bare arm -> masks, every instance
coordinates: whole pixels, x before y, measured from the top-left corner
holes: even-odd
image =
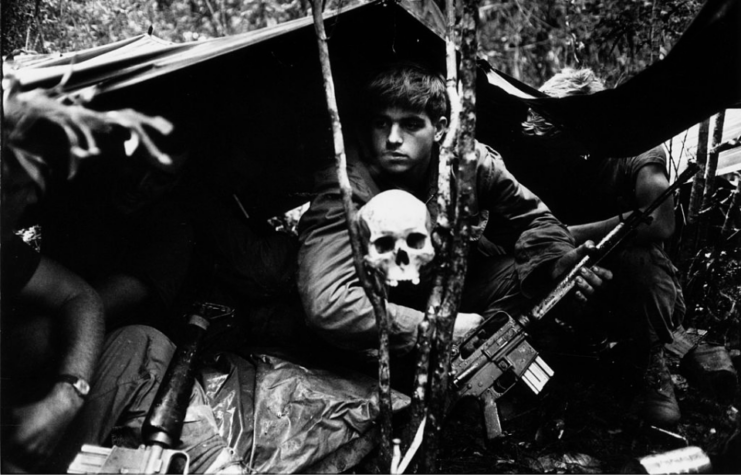
[[[645,242],[660,241],[670,238],[675,229],[674,208],[674,199],[670,196],[652,214],[652,223],[638,227],[636,238],[638,242]],[[643,209],[654,201],[669,185],[666,175],[659,165],[651,164],[641,168],[636,179],[636,198],[639,208]],[[578,225],[573,225],[568,227],[575,239],[577,244],[581,244],[588,240],[599,241],[611,230],[621,222],[621,216],[614,216],[605,220]],[[631,214],[627,213],[622,220]]]
[[[104,330],[102,305],[97,293],[84,280],[61,265],[49,259],[42,257],[38,268],[25,287],[21,290],[20,299],[38,305],[56,320],[60,333],[60,337],[65,343],[65,353],[62,357],[62,362],[60,372],[72,374],[88,379],[92,378],[102,343]]]
[[[36,272],[20,292],[19,299],[34,304],[54,320],[55,335],[59,340],[61,348],[59,374],[71,374],[91,381],[101,348],[104,330],[102,306],[96,292],[82,279],[57,263],[42,257]],[[82,406],[83,400],[68,383],[59,382],[55,384],[50,392],[44,399],[16,409],[13,414],[17,426],[10,438],[11,454],[24,465],[32,469],[39,466],[51,453],[63,435],[67,427]]]

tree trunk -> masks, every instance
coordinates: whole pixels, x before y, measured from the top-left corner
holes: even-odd
[[[710,119],[708,118],[700,124],[698,134],[698,143],[696,153],[696,160],[701,169],[695,177],[693,182],[693,186],[690,198],[688,212],[688,223],[693,224],[697,222],[701,207],[704,194],[705,182],[705,171],[707,160],[707,155]]]
[[[700,168],[699,172],[695,175],[692,188],[687,211],[686,226],[683,235],[683,241],[681,247],[680,254],[682,262],[689,262],[695,255],[697,251],[698,243],[699,216],[701,208],[705,183],[705,170],[707,159],[707,150],[710,120],[709,118],[700,123],[698,133],[698,143],[696,153],[696,160]]]
[[[715,179],[719,153],[715,150],[722,142],[725,113],[725,109],[715,116],[713,125],[714,125],[712,140],[709,146],[710,152],[708,152],[704,175],[705,186],[703,192],[703,196],[701,210],[701,214],[698,221],[698,249],[704,248],[707,244],[707,240],[710,223],[708,210],[714,206],[713,201],[715,193]]]
[[[657,17],[659,16],[660,12],[659,0],[653,0],[651,12],[651,18],[649,34],[650,55],[649,57],[651,65],[656,59],[656,57],[659,52],[660,43],[657,39],[659,35],[657,32],[658,28],[657,25]]]
[[[469,212],[475,199],[476,169],[477,160],[474,135],[476,122],[475,107],[476,97],[475,88],[477,71],[476,66],[478,5],[476,0],[464,0],[460,24],[461,46],[461,91],[460,106],[454,106],[460,113],[450,116],[453,125],[446,136],[440,156],[442,173],[446,173],[442,162],[452,158],[450,167],[456,179],[446,188],[450,191],[450,200],[441,199],[440,204],[448,208],[447,221],[452,232],[443,247],[449,250],[444,253],[446,271],[443,275],[445,293],[441,292],[443,300],[436,323],[435,338],[432,356],[434,360],[427,423],[425,431],[424,471],[436,474],[439,437],[447,405],[448,379],[453,330],[465,278],[471,230]],[[451,95],[451,103],[456,105],[454,51],[452,47],[453,4],[451,0],[448,4],[448,89]],[[440,176],[441,184],[448,177]]]
[[[722,142],[725,114],[725,110],[718,113],[715,117],[713,130],[712,141],[709,147],[710,150],[707,156],[705,172],[705,186],[703,194],[702,209],[704,210],[709,208],[715,192],[715,179],[717,168],[719,153],[717,149]]]
[[[362,245],[357,227],[356,212],[352,197],[352,190],[346,168],[347,163],[344,148],[344,142],[338,110],[327,42],[322,13],[322,0],[314,0],[312,9],[326,98],[331,121],[336,167],[343,205],[351,243],[354,265],[361,283],[372,305],[376,318],[379,337],[379,364],[380,446],[381,466],[389,470],[392,457],[391,443],[392,435],[392,415],[389,355],[389,324],[385,304],[385,290],[376,273],[367,271],[364,263]]]

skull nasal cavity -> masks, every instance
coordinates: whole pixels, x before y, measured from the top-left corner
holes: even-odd
[[[408,265],[410,262],[407,252],[402,249],[400,249],[397,254],[396,259],[396,264],[399,265]]]

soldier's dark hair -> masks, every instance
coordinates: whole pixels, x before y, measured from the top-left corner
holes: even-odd
[[[380,108],[398,107],[419,112],[425,112],[433,122],[442,117],[448,117],[450,108],[445,82],[442,76],[429,70],[420,64],[409,62],[398,62],[386,66],[377,71],[367,83],[364,90],[365,106],[368,110],[376,110]]]

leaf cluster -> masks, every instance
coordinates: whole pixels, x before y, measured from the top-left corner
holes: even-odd
[[[666,54],[681,35],[703,3],[697,0],[544,0],[484,0],[480,6],[481,28],[481,49],[493,66],[531,85],[538,86],[564,67],[589,67],[606,80],[608,86],[614,86],[626,80]]]
[[[34,0],[19,0],[12,9],[4,6],[3,25],[5,47],[4,54],[17,50],[40,53],[47,53],[75,51],[105,44],[145,33],[151,28],[155,35],[166,40],[176,42],[192,41],[239,34],[306,16],[310,12],[308,0],[78,0],[70,1]],[[326,8],[338,8],[352,4],[355,0],[329,0]]]

